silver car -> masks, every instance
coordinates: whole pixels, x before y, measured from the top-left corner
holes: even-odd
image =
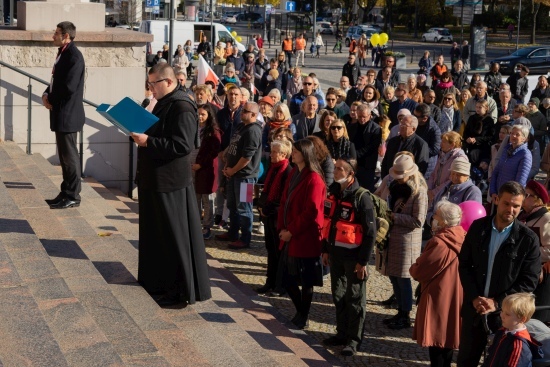
[[[446,41],[450,43],[454,42],[453,41],[453,37],[448,28],[432,28],[422,35],[422,40],[423,42],[432,41],[437,43],[442,41]]]

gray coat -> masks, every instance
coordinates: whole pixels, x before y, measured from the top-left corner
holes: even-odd
[[[389,243],[387,253],[387,265],[386,269],[389,276],[405,278],[411,278],[409,270],[412,265],[420,255],[422,239],[422,229],[426,216],[428,207],[427,186],[423,184],[415,195],[413,195],[408,199],[400,213],[394,213],[394,220],[393,225],[390,231]]]
[[[458,205],[459,204],[466,201],[477,201],[478,203],[482,203],[482,194],[480,189],[473,183],[471,179],[469,179],[465,182],[460,184],[454,185],[450,181],[434,196],[433,205],[431,205],[428,213],[427,220],[430,221],[433,214],[433,210],[435,206],[441,199],[446,198],[450,202]]]

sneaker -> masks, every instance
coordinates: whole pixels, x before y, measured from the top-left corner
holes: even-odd
[[[215,238],[216,240],[225,241],[235,241],[235,239],[232,239],[229,235],[229,233],[222,233],[224,234],[216,235],[215,234]]]
[[[328,346],[342,346],[346,345],[347,342],[345,337],[341,337],[337,335],[333,335],[333,336],[323,340],[323,344],[327,345]]]
[[[228,223],[226,221],[222,220],[219,223],[219,225],[221,229],[225,229],[228,228]]]
[[[344,347],[340,353],[343,356],[352,356],[356,354],[356,350],[355,347],[351,346],[352,345],[348,345]]]
[[[209,229],[204,229],[203,232],[203,238],[206,240],[208,240],[212,238],[212,234],[210,229],[208,228]]]
[[[228,245],[228,248],[238,250],[246,248],[250,248],[250,245],[240,240],[236,240]]]
[[[257,233],[261,235],[264,235],[264,224],[262,223],[261,222],[255,231]]]

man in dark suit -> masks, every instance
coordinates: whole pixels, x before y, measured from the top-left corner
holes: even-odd
[[[53,37],[54,45],[59,47],[57,57],[53,66],[51,82],[42,95],[43,104],[50,112],[50,129],[55,132],[57,148],[60,162],[62,169],[63,181],[61,185],[61,191],[55,199],[46,200],[52,209],[62,209],[80,206],[81,176],[81,170],[77,145],[77,132],[81,130],[85,121],[85,117],[83,103],[85,63],[82,55],[73,42],[76,35],[76,28],[73,23],[64,21],[58,24]]]

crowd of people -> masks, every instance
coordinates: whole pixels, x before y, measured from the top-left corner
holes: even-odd
[[[228,228],[215,238],[227,242],[230,249],[238,250],[251,247],[255,206],[262,224],[255,230],[263,234],[268,255],[266,281],[257,293],[280,296],[287,293],[297,310],[292,322],[299,328],[307,328],[314,288],[322,285],[326,269],[330,269],[332,294],[336,310],[336,334],[323,342],[331,346],[342,345],[341,355],[353,356],[361,345],[366,308],[366,284],[372,252],[376,249],[376,270],[389,277],[394,295],[383,304],[396,307],[398,313],[382,322],[391,330],[410,328],[415,317],[413,337],[421,346],[429,348],[432,366],[450,366],[453,350],[458,349],[458,366],[477,366],[488,338],[484,325],[496,332],[505,322],[500,316],[506,296],[516,293],[535,293],[535,305],[543,305],[549,298],[550,215],[545,207],[550,200],[546,185],[533,180],[540,169],[550,173],[550,153],[547,149],[550,91],[545,75],[527,100],[529,70],[524,65],[504,82],[496,64],[484,75],[468,75],[459,54],[450,68],[441,54],[434,65],[423,60],[418,75],[400,76],[393,56],[382,56],[383,67],[377,71],[365,65],[363,54],[350,53],[337,86],[322,86],[315,73],[303,74],[303,34],[293,39],[289,33],[276,57],[268,60],[260,47],[240,56],[237,49],[228,61],[219,87],[210,82],[184,90],[192,95],[197,106],[201,142],[193,166],[198,207],[202,210],[203,239],[212,239],[212,228]],[[474,222],[467,232],[461,227],[462,203],[472,201],[485,205],[488,215]],[[414,297],[411,279],[418,280],[416,316],[412,315]],[[534,314],[542,322],[550,322],[548,311]],[[427,75],[432,77],[430,87],[426,84]]]

